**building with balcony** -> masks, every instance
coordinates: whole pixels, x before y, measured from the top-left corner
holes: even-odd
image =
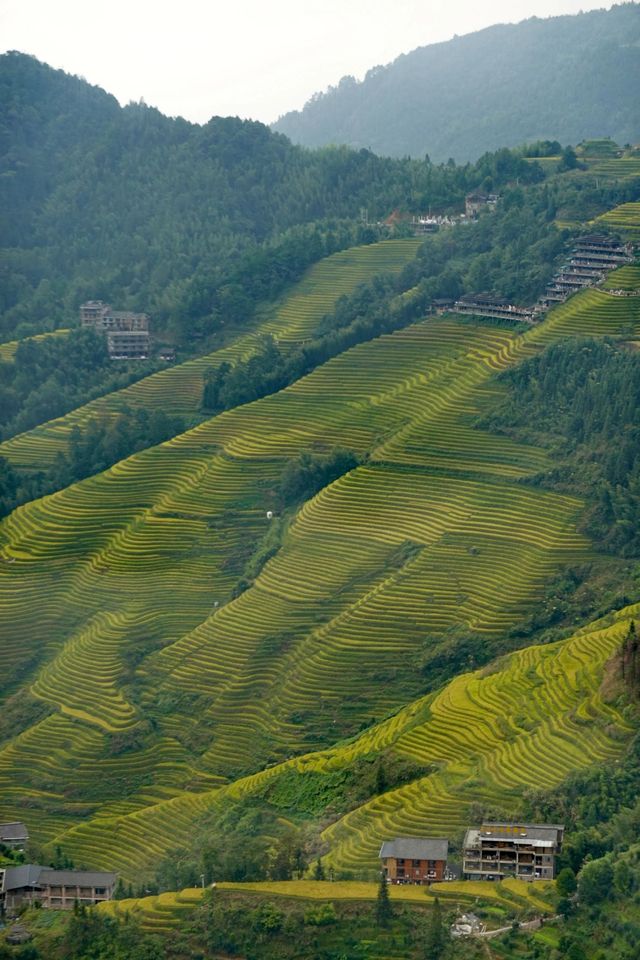
[[[80,308],[81,327],[94,329],[99,333],[106,335],[109,354],[112,359],[147,359],[150,349],[149,316],[145,313],[136,313],[128,311],[114,311],[111,306],[99,300],[84,302]]]
[[[389,882],[401,884],[427,884],[444,880],[447,866],[448,848],[448,840],[443,838],[430,839],[409,837],[401,837],[383,842],[379,855],[382,862],[383,873]]]
[[[535,319],[535,312],[530,308],[517,306],[510,303],[505,299],[486,293],[466,295],[457,300],[452,308],[452,312],[468,315],[498,319],[505,319],[515,322],[533,323]]]
[[[106,336],[109,355],[113,360],[126,359],[148,359],[150,346],[150,338],[148,330],[135,329],[131,330],[116,330],[107,331]]]
[[[525,880],[554,879],[556,871],[556,859],[561,850],[564,831],[564,825],[549,824],[497,823],[488,822],[467,831],[463,846],[463,874],[466,879],[479,880],[501,880],[507,876]]]
[[[11,916],[22,906],[38,902],[45,908],[58,909],[71,909],[76,901],[79,905],[91,905],[112,899],[117,881],[117,875],[113,873],[78,870],[57,870],[36,864],[25,864],[0,870],[0,906]]]

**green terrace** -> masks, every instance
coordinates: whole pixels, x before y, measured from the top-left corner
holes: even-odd
[[[9,692],[30,690],[28,713],[0,746],[0,819],[17,819],[28,805],[30,831],[39,842],[60,844],[78,861],[117,869],[132,880],[193,835],[194,825],[217,809],[263,790],[283,770],[320,771],[383,748],[438,769],[426,778],[373,799],[326,829],[332,862],[340,869],[371,869],[379,837],[401,832],[461,831],[472,802],[516,806],[523,787],[536,782],[559,783],[569,770],[619,755],[628,731],[624,720],[598,693],[604,663],[614,652],[627,618],[584,632],[563,645],[514,654],[495,674],[467,673],[425,700],[433,659],[470,636],[483,663],[491,658],[508,632],[540,605],[547,583],[567,564],[589,559],[595,549],[575,528],[583,506],[578,499],[520,482],[547,467],[546,453],[475,426],[503,390],[495,375],[554,341],[576,335],[638,336],[640,325],[639,299],[589,289],[571,298],[526,333],[452,317],[434,317],[354,347],[277,394],[219,415],[158,447],[141,452],[97,476],[15,510],[0,526],[1,671]],[[280,477],[289,461],[303,453],[328,451],[337,446],[351,448],[363,462],[303,504],[277,506]],[[325,748],[392,713],[392,718],[334,753]],[[286,327],[302,337],[305,321],[288,318]],[[32,452],[51,441],[34,430]],[[167,390],[182,367],[164,372]],[[514,713],[516,701],[524,703],[522,720]]]

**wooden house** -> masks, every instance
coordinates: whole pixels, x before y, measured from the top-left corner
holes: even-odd
[[[90,905],[112,899],[114,893],[117,877],[116,873],[79,870],[57,870],[37,864],[24,864],[19,866],[0,869],[0,906],[10,915],[16,912],[24,904],[40,903],[42,907],[56,909],[71,909],[75,903]]]
[[[389,882],[401,884],[427,884],[444,880],[447,865],[448,849],[448,840],[443,838],[432,839],[409,837],[401,837],[383,842],[380,852],[380,857],[384,874]]]

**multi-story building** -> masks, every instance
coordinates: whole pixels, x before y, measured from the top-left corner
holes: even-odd
[[[110,309],[110,306],[101,300],[91,300],[82,304],[80,308],[80,319],[82,327],[93,327],[98,328],[102,322],[103,318]]]
[[[486,293],[465,295],[455,302],[452,311],[461,314],[486,317],[498,319],[506,319],[516,322],[522,322],[533,323],[535,318],[533,309],[520,307],[510,303],[505,299]]]
[[[391,883],[426,884],[444,880],[447,866],[448,848],[448,840],[441,838],[431,839],[407,837],[401,837],[383,842],[380,853],[384,875]]]
[[[554,824],[498,823],[486,822],[479,827],[471,828],[466,833],[463,848],[463,873],[466,879],[481,880],[499,880],[511,876],[524,880],[545,879],[554,879],[556,867],[556,859],[561,850],[565,826]]]
[[[44,907],[55,909],[71,909],[75,902],[85,905],[90,905],[112,899],[117,881],[116,873],[74,870],[56,870],[36,864],[25,864],[0,870],[0,906],[11,915],[23,905],[38,902]]]
[[[85,302],[80,308],[80,319],[82,327],[90,327],[106,335],[109,354],[112,359],[147,359],[150,348],[149,319],[148,314],[126,311],[114,311],[111,306],[99,300]]]
[[[134,330],[109,330],[106,335],[109,354],[112,359],[148,359],[150,344],[149,332],[145,330]]]
[[[633,261],[633,251],[631,246],[622,242],[618,237],[608,235],[592,234],[578,239],[574,246],[570,260],[552,280],[540,302],[546,307],[563,302],[572,294],[581,289],[595,285],[604,279],[608,271]]]

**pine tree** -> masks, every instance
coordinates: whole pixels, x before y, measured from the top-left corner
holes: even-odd
[[[390,900],[387,882],[385,874],[381,872],[376,907],[376,922],[378,926],[385,928],[389,926],[393,916],[393,909]]]
[[[424,948],[424,956],[425,960],[439,960],[443,954],[446,944],[447,937],[443,922],[440,901],[436,895],[426,934]]]
[[[318,858],[315,865],[314,870],[313,876],[314,880],[321,881],[325,880],[325,872],[323,864],[321,858]]]
[[[382,762],[380,762],[376,770],[376,794],[380,794],[384,793],[387,789],[387,780],[385,771],[384,766]]]

